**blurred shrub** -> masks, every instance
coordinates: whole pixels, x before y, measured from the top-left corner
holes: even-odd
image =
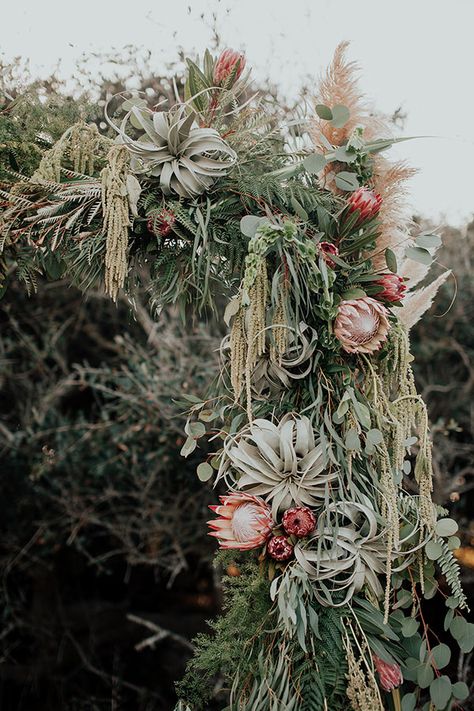
[[[72,668],[78,665],[87,675],[83,701],[93,693],[90,668],[101,664],[101,687],[112,689],[114,655],[132,652],[130,640],[147,634],[141,627],[131,633],[127,615],[149,607],[153,614],[172,603],[163,603],[167,589],[178,576],[184,612],[214,605],[207,592],[213,575],[207,569],[212,547],[206,535],[207,506],[215,495],[197,479],[195,468],[202,454],[184,461],[179,454],[184,423],[179,399],[182,391],[202,395],[213,376],[216,339],[198,323],[182,325],[176,314],[163,315],[159,325],[154,325],[141,305],[136,304],[134,321],[127,303],[117,307],[97,294],[85,302],[79,292],[57,285],[42,285],[38,294],[31,299],[15,287],[0,305],[0,457],[3,462],[0,495],[5,504],[0,527],[0,566],[3,572],[0,593],[4,632],[1,638],[4,681],[10,689],[1,708],[17,708],[13,688],[21,689],[27,700],[37,686],[42,700],[50,699],[48,709],[65,708],[76,685],[67,681]],[[184,658],[182,649],[167,684],[172,690],[172,680]],[[162,694],[164,689],[147,679],[144,688]],[[135,577],[141,581],[132,593],[124,583]],[[103,627],[97,645],[87,637],[97,636],[98,619]],[[198,622],[189,619],[183,630],[187,635]],[[48,697],[52,683],[59,696]],[[77,606],[85,606],[79,624]],[[78,686],[85,684],[82,674],[78,674]]]

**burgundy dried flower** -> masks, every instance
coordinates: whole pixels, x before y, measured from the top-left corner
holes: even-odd
[[[318,247],[326,263],[329,267],[333,269],[336,265],[334,261],[332,260],[330,255],[339,256],[339,251],[336,245],[326,241],[318,243]]]
[[[384,299],[390,302],[397,302],[404,298],[407,288],[403,278],[396,274],[386,274],[382,276],[384,277],[374,282],[384,288],[376,295],[379,298]]]
[[[245,67],[246,62],[244,54],[230,49],[226,49],[220,55],[215,65],[213,79],[216,86],[222,86],[235,69],[235,82],[239,79]]]
[[[171,232],[176,219],[174,212],[165,208],[163,208],[160,212],[157,217],[150,217],[147,224],[148,230],[154,234],[156,234],[155,229],[156,224],[158,227],[158,234],[162,237],[167,237]]]
[[[282,520],[283,527],[288,534],[297,536],[298,537],[304,537],[313,531],[316,525],[316,518],[312,511],[308,507],[302,506],[304,507],[294,507],[287,510],[284,514]]]
[[[380,684],[383,689],[388,692],[399,686],[403,683],[403,676],[400,668],[398,664],[391,664],[384,661],[376,655],[373,655],[374,665],[379,677]]]
[[[359,209],[359,214],[358,223],[361,223],[373,218],[377,215],[380,209],[382,202],[381,196],[370,189],[366,187],[362,187],[350,194],[348,205],[349,215]]]
[[[278,561],[285,561],[292,557],[293,553],[293,547],[286,536],[276,536],[271,538],[268,544],[268,552],[271,557]]]

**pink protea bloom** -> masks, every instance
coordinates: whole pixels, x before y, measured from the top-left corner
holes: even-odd
[[[403,676],[399,665],[395,663],[391,664],[384,661],[376,655],[373,655],[374,665],[379,677],[380,685],[385,691],[391,691],[403,683]]]
[[[378,350],[386,339],[390,326],[387,316],[388,312],[381,303],[370,297],[364,297],[358,299],[342,301],[338,308],[338,313],[334,325],[334,333],[345,351],[351,353],[363,353],[370,354]]]
[[[273,558],[278,561],[285,561],[292,557],[293,553],[293,546],[290,542],[286,536],[274,536],[269,542],[267,548],[269,555]]]
[[[407,288],[403,278],[396,274],[385,274],[382,278],[376,281],[375,283],[381,286],[382,290],[377,294],[377,298],[381,298],[391,302],[397,302],[404,298]]]
[[[303,506],[301,507],[294,507],[285,511],[282,520],[283,527],[288,534],[298,537],[304,537],[313,531],[316,525],[316,518],[313,512],[307,507]]]
[[[246,61],[244,54],[230,49],[226,49],[220,55],[215,65],[213,79],[215,84],[219,86],[223,84],[237,67],[235,74],[235,82],[239,79],[245,67]]]
[[[326,241],[323,241],[318,244],[318,247],[326,263],[330,268],[334,268],[336,265],[331,256],[332,255],[339,256],[339,251],[336,245]]]
[[[217,537],[221,549],[230,549],[249,550],[260,546],[266,541],[270,534],[274,524],[269,506],[259,497],[243,493],[233,493],[220,497],[221,505],[208,507],[220,517],[207,523],[212,530],[209,535]]]
[[[359,209],[359,214],[358,223],[361,223],[373,218],[377,215],[380,209],[382,202],[381,196],[370,189],[366,187],[362,187],[350,194],[348,202],[348,209],[350,214]]]

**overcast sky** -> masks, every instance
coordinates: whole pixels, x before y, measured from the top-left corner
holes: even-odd
[[[400,105],[409,114],[403,134],[437,136],[401,144],[393,154],[406,158],[421,171],[413,180],[411,201],[415,210],[436,220],[459,224],[474,215],[474,83],[474,0],[357,0],[73,0],[15,0],[2,15],[0,30],[0,47],[7,58],[19,55],[30,60],[35,73],[47,75],[61,57],[62,74],[73,72],[76,59],[84,52],[106,50],[131,44],[151,50],[158,71],[163,62],[174,57],[178,44],[190,52],[203,50],[211,41],[213,12],[224,45],[244,50],[257,80],[269,76],[288,97],[296,97],[303,83],[313,82],[330,59],[335,46],[342,40],[351,40],[350,57],[359,61],[363,70],[361,86],[382,111],[390,113]]]

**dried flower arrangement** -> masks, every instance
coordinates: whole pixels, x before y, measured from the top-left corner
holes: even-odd
[[[229,679],[230,711],[381,709],[451,708],[468,695],[466,686],[443,673],[451,658],[450,648],[438,642],[423,621],[422,601],[437,591],[436,569],[441,570],[450,589],[444,626],[465,653],[473,649],[473,627],[461,614],[467,607],[452,551],[459,545],[456,523],[431,501],[431,449],[426,408],[414,385],[408,331],[430,306],[437,289],[449,275],[446,271],[421,289],[441,240],[437,234],[412,235],[403,208],[404,182],[413,172],[403,164],[389,162],[382,154],[398,139],[387,138],[387,127],[369,111],[357,88],[356,67],[347,61],[342,44],[322,81],[313,114],[301,122],[299,148],[292,148],[265,104],[250,92],[245,56],[227,49],[218,59],[206,52],[201,64],[189,60],[184,103],[150,109],[142,97],[113,97],[105,114],[116,135],[115,143],[83,124],[72,127],[44,156],[32,177],[15,174],[2,188],[1,227],[4,269],[9,272],[18,250],[27,248],[30,262],[23,275],[32,286],[37,270],[56,278],[64,274],[87,290],[101,280],[114,300],[122,289],[132,297],[136,281],[146,279],[154,306],[218,310],[221,296],[233,294],[223,315],[230,332],[221,345],[222,367],[217,384],[203,401],[191,397],[183,455],[188,456],[205,436],[217,445],[214,455],[197,467],[200,480],[223,482],[228,488],[208,525],[234,571],[225,616],[216,623],[216,637],[198,639],[198,652],[181,687],[180,709],[206,708],[206,685],[218,669]]]

